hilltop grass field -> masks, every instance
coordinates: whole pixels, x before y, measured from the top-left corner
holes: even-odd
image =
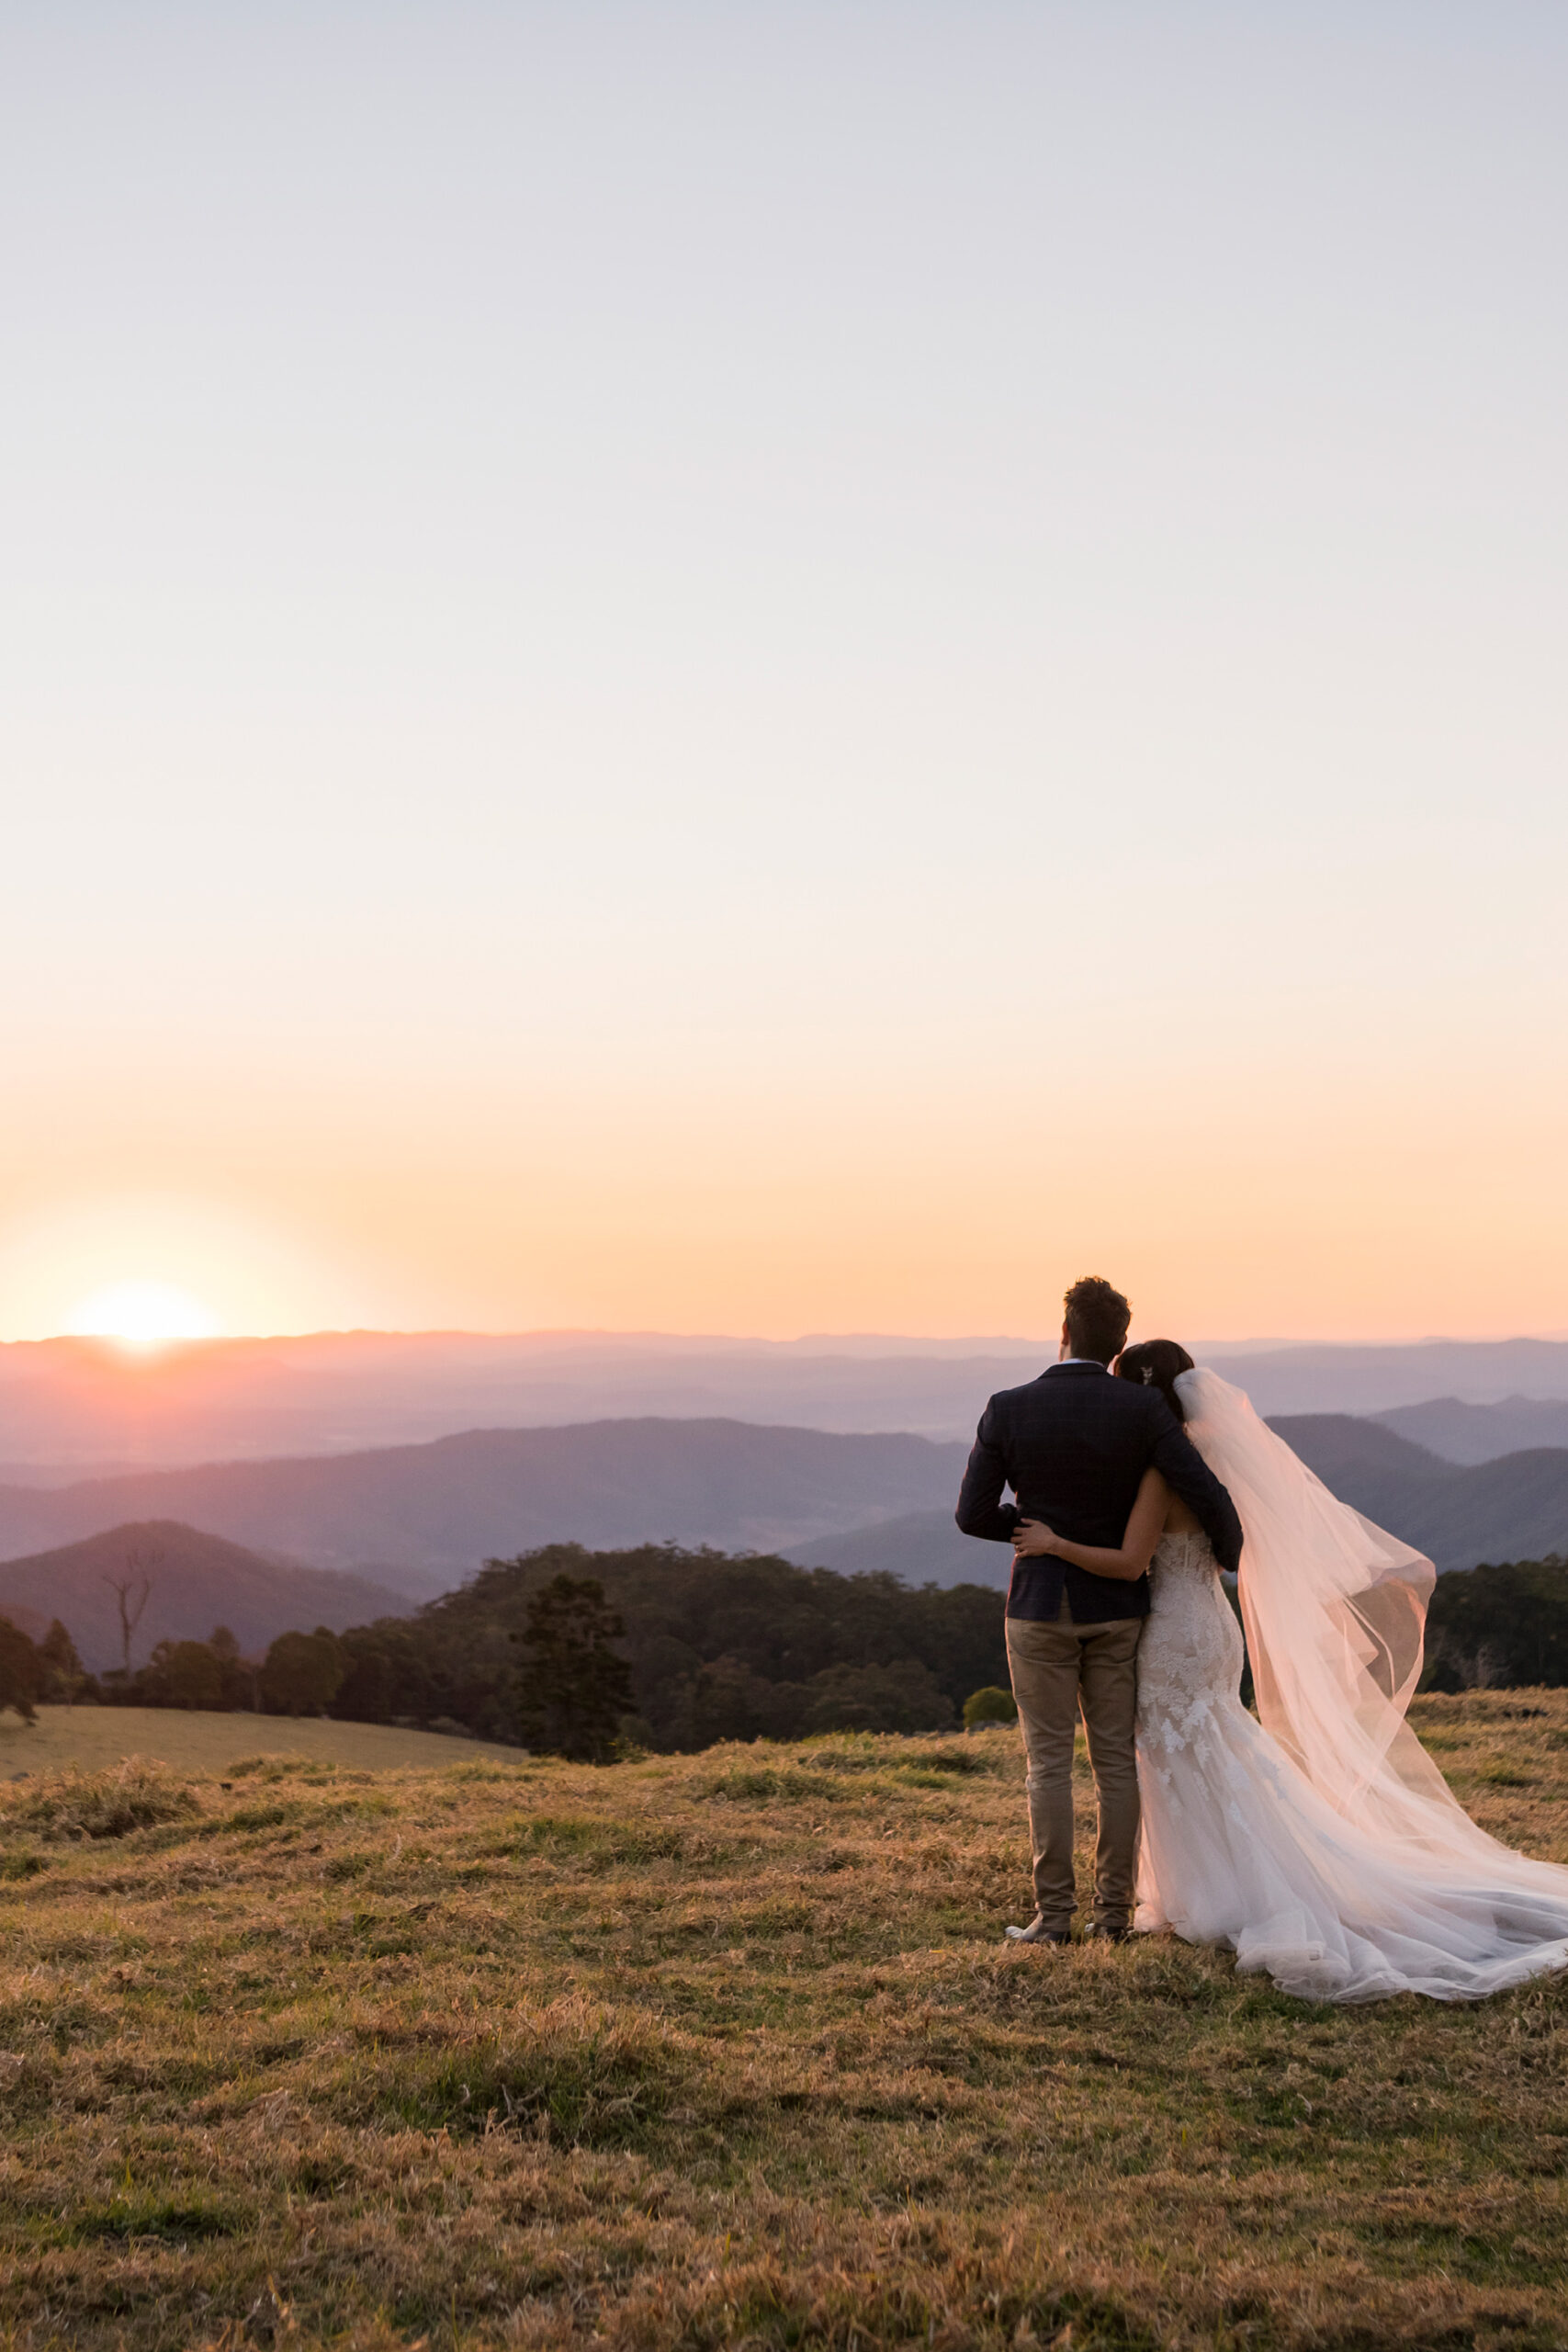
[[[310,1717],[299,1718],[156,1708],[40,1706],[31,1726],[11,1713],[0,1714],[0,1804],[4,1804],[4,1783],[20,1776],[105,1769],[133,1756],[166,1764],[181,1774],[221,1779],[236,1758],[254,1757],[258,1750],[362,1770],[375,1771],[442,1768],[458,1760],[516,1758],[520,1751],[445,1734]]]
[[[925,1740],[845,1736],[586,1769],[458,1752],[444,1770],[368,1770],[339,1755],[258,1754],[284,1727],[234,1717],[220,1778],[186,1758],[28,1780],[0,1787],[1,2305],[9,2347],[486,2346],[953,2352],[1136,2352],[1136,2348],[1568,2347],[1568,1979],[1548,1980],[1472,2008],[1400,2001],[1345,2011],[1286,1999],[1215,1952],[1150,1938],[1122,1949],[1010,1950],[1000,1928],[1028,1913],[1021,1760],[1011,1730]],[[1485,1692],[1417,1702],[1418,1724],[1467,1805],[1510,1843],[1568,1862],[1568,1693]]]

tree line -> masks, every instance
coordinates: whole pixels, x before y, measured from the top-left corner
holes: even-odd
[[[290,1632],[276,1638],[263,1659],[244,1658],[232,1631],[220,1624],[208,1641],[160,1640],[141,1669],[111,1668],[97,1675],[85,1668],[69,1631],[57,1618],[39,1643],[0,1613],[0,1713],[9,1706],[31,1721],[39,1704],[126,1706],[287,1713],[320,1713],[343,1679],[344,1666],[336,1635],[322,1627],[310,1635]]]
[[[159,1642],[142,1668],[87,1675],[63,1626],[56,1624],[39,1645],[8,1624],[0,1639],[0,1705],[71,1702],[253,1710],[447,1729],[541,1749],[600,1754],[610,1737],[660,1750],[698,1749],[717,1741],[846,1729],[907,1732],[952,1728],[974,1690],[1008,1680],[1000,1595],[987,1587],[908,1588],[888,1573],[849,1575],[761,1556],[660,1544],[597,1553],[559,1544],[486,1565],[471,1581],[415,1612],[333,1634],[323,1628],[279,1635],[262,1660],[245,1660],[225,1627],[206,1642]]]

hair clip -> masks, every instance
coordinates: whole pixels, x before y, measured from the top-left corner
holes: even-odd
[[[1152,1385],[1155,1378],[1155,1370],[1153,1364],[1145,1364],[1142,1369],[1142,1378],[1145,1385]]]

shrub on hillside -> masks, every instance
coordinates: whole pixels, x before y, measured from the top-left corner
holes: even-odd
[[[987,1686],[971,1693],[964,1704],[963,1716],[967,1730],[990,1723],[1010,1724],[1017,1721],[1018,1710],[1016,1702],[1010,1690],[996,1686]]]

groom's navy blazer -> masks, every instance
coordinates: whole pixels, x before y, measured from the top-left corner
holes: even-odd
[[[1074,1544],[1119,1549],[1142,1477],[1151,1464],[1200,1520],[1222,1568],[1234,1572],[1239,1564],[1243,1531],[1228,1492],[1203,1462],[1157,1388],[1113,1377],[1099,1363],[1070,1362],[1053,1366],[1032,1383],[992,1396],[980,1420],[954,1517],[967,1535],[1009,1543],[1020,1518],[1038,1519]],[[1096,1576],[1055,1555],[1015,1558],[1006,1612],[1010,1617],[1042,1620],[1058,1616],[1065,1584],[1072,1621],[1087,1624],[1146,1615],[1151,1602],[1146,1575],[1134,1583]],[[1016,1506],[1000,1501],[1008,1485],[1017,1497]]]

